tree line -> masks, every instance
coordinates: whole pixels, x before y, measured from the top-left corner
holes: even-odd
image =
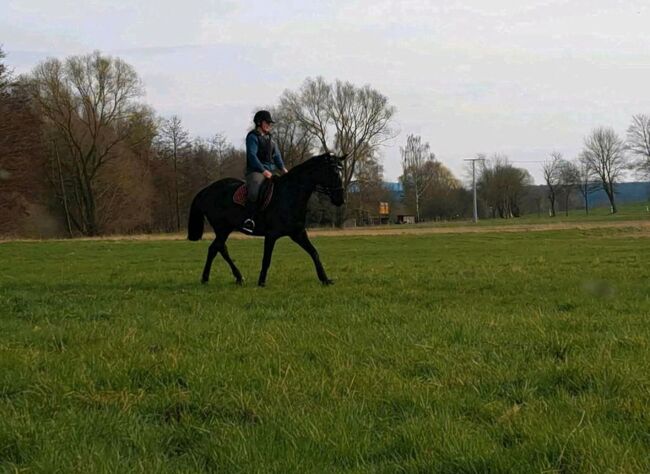
[[[544,164],[544,178],[547,189],[547,198],[549,202],[549,215],[555,217],[557,199],[561,196],[565,202],[565,208],[568,213],[568,202],[573,192],[577,192],[581,198],[585,212],[589,213],[589,195],[601,188],[608,198],[612,214],[617,212],[616,186],[628,171],[646,179],[650,176],[650,116],[639,114],[632,117],[625,139],[621,138],[612,127],[600,127],[593,130],[584,140],[583,150],[575,160],[567,160],[559,153],[553,152]]]
[[[4,63],[0,75],[0,234],[92,236],[108,233],[171,231],[180,229],[186,216],[187,203],[196,190],[221,176],[240,172],[241,153],[225,141],[221,135],[191,140],[178,117],[162,118],[141,101],[143,86],[135,70],[124,61],[96,53],[83,56],[72,56],[62,61],[54,58],[41,62],[28,74],[14,79]]]
[[[91,236],[109,233],[164,232],[182,230],[192,197],[202,187],[222,177],[243,177],[246,150],[233,146],[219,132],[210,137],[192,137],[178,116],[162,117],[142,101],[144,85],[133,67],[120,59],[97,52],[63,59],[51,58],[40,63],[28,74],[15,78],[2,60],[5,56],[0,49],[0,230],[0,234],[82,235]],[[272,109],[276,122],[274,137],[289,168],[319,152],[328,151],[347,155],[343,172],[347,201],[360,206],[381,191],[383,176],[379,158],[379,146],[394,135],[390,123],[395,111],[386,97],[369,86],[359,87],[344,81],[327,82],[321,78],[308,78],[298,90],[284,92]],[[311,203],[309,218],[316,224],[341,224],[355,208],[334,210],[316,195]]]
[[[243,177],[246,153],[217,132],[208,137],[192,137],[178,116],[162,117],[143,101],[144,85],[133,67],[121,59],[96,52],[62,59],[50,58],[37,64],[30,73],[16,77],[4,62],[4,54],[0,48],[0,235],[91,236],[112,233],[177,232],[184,228],[191,199],[199,189],[222,177]],[[472,194],[434,154],[429,144],[410,134],[400,149],[402,158],[401,197],[384,185],[380,147],[397,135],[392,123],[396,110],[385,96],[368,85],[360,87],[345,81],[328,82],[320,78],[307,78],[298,89],[283,92],[271,110],[276,122],[274,137],[289,168],[322,151],[347,155],[342,176],[346,195],[346,207],[334,208],[318,195],[313,196],[308,216],[312,225],[341,225],[348,219],[369,223],[378,212],[378,202],[390,202],[394,213],[414,214],[418,220],[465,218],[471,216]],[[557,202],[564,201],[567,209],[569,197],[579,192],[588,210],[588,197],[598,185],[606,192],[616,213],[615,186],[625,170],[633,169],[646,175],[650,174],[650,117],[635,116],[624,141],[610,128],[595,129],[585,140],[584,151],[572,162],[553,152],[543,167],[550,213],[555,216]],[[532,179],[526,170],[513,166],[507,157],[499,154],[483,157],[477,186],[484,216],[506,218],[517,217],[530,208]]]
[[[600,127],[593,130],[584,140],[583,149],[575,159],[567,160],[558,152],[552,152],[543,163],[543,177],[546,191],[542,195],[533,185],[533,179],[527,170],[514,166],[507,156],[497,153],[490,156],[479,154],[476,158],[480,164],[477,182],[477,188],[482,216],[490,218],[514,218],[526,213],[538,212],[547,207],[549,216],[555,218],[560,202],[568,216],[571,201],[575,198],[580,200],[585,213],[589,213],[589,197],[598,190],[602,190],[609,200],[611,212],[617,213],[616,187],[628,172],[642,179],[650,178],[650,115],[639,114],[632,117],[626,137],[622,139],[611,127]],[[405,191],[405,199],[418,220],[436,218],[467,217],[471,199],[469,194],[445,167],[437,160],[428,143],[423,143],[420,136],[408,135],[405,147],[401,148],[403,174],[400,178]],[[433,203],[438,204],[436,209],[430,208]]]

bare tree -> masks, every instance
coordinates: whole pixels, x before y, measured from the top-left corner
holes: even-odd
[[[215,166],[214,173],[210,175],[210,182],[221,178],[226,177],[225,169],[225,165],[228,158],[233,152],[234,148],[232,144],[220,133],[216,133],[208,140],[210,155]]]
[[[333,84],[326,83],[322,77],[314,79],[307,78],[298,92],[285,91],[280,101],[280,107],[286,110],[319,144],[324,151],[336,151],[349,157],[344,161],[343,180],[346,196],[360,160],[367,160],[377,156],[374,152],[380,144],[393,137],[393,132],[390,127],[391,120],[395,112],[395,108],[389,104],[386,97],[368,85],[358,87],[348,82],[337,81]],[[337,222],[342,225],[344,209]]]
[[[219,179],[226,176],[224,169],[227,157],[233,147],[223,135],[218,133],[207,139],[199,138],[194,139],[184,164],[181,168],[184,176],[184,188],[181,199],[181,206],[190,203],[183,202],[188,195],[190,199],[202,188]]]
[[[306,160],[311,154],[316,147],[317,140],[315,135],[306,129],[303,122],[299,121],[289,110],[282,106],[270,109],[276,123],[273,132],[273,136],[281,154],[285,165],[290,168]]]
[[[4,64],[3,60],[6,56],[1,46],[0,47],[0,95],[7,93],[11,82],[12,77],[11,70]]]
[[[636,169],[646,177],[650,177],[650,116],[642,114],[632,116],[632,122],[627,131],[627,141],[626,145],[628,150],[637,157]]]
[[[327,151],[331,150],[328,146],[331,120],[331,113],[329,108],[331,100],[332,88],[321,76],[315,79],[307,78],[298,92],[294,92],[287,90],[284,92],[280,100],[280,108],[284,110],[294,119],[311,135],[318,141],[322,150]]]
[[[580,156],[573,165],[578,172],[579,181],[578,188],[583,200],[586,215],[589,215],[589,196],[598,188],[598,183],[595,181],[596,177],[593,170],[584,158],[584,156]]]
[[[615,199],[615,184],[619,181],[628,165],[625,153],[625,145],[613,129],[601,127],[594,130],[585,140],[582,156],[585,161],[590,168],[598,177],[601,183],[603,189],[607,195],[611,205],[611,212],[616,214],[617,210]]]
[[[75,211],[72,215],[75,226],[85,235],[97,235],[98,230],[96,186],[99,174],[108,161],[117,156],[116,150],[132,133],[133,117],[141,107],[135,100],[142,95],[141,83],[133,68],[122,60],[95,52],[89,55],[68,57],[64,62],[51,58],[36,66],[29,77],[31,94],[47,124],[56,130],[64,149],[61,158],[62,169],[72,182]]]
[[[550,155],[550,160],[545,162],[543,165],[543,173],[548,191],[547,195],[550,205],[550,217],[556,217],[556,211],[555,207],[557,190],[560,182],[560,165],[562,161],[562,155],[558,152],[552,152]]]
[[[401,179],[405,190],[408,194],[412,194],[415,206],[417,222],[420,222],[420,217],[421,200],[427,191],[434,178],[431,168],[428,164],[435,162],[435,154],[430,151],[430,145],[427,143],[422,143],[421,137],[411,134],[408,135],[405,147],[401,148],[403,174]]]
[[[566,160],[561,160],[559,168],[559,183],[562,196],[564,199],[565,216],[569,216],[569,205],[571,196],[574,191],[575,190],[580,188],[580,183],[581,177],[579,168],[573,163]]]
[[[181,227],[180,206],[179,175],[179,169],[180,161],[186,157],[190,149],[191,144],[189,138],[189,132],[183,128],[181,120],[178,116],[174,115],[168,119],[162,119],[159,127],[158,144],[160,150],[163,156],[171,162],[173,166],[173,173],[174,179],[173,188],[176,222],[176,230],[180,231]]]

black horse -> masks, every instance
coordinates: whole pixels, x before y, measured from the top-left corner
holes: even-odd
[[[273,193],[268,206],[256,216],[254,235],[265,237],[262,266],[258,282],[258,286],[265,286],[266,279],[275,242],[282,236],[288,236],[308,253],[313,260],[319,280],[326,286],[334,282],[327,277],[317,251],[309,240],[305,227],[308,200],[314,191],[325,193],[336,207],[345,203],[341,175],[343,158],[327,153],[312,158],[295,167],[283,176],[273,178]],[[234,203],[233,196],[236,190],[242,185],[242,180],[227,178],[215,182],[200,191],[193,200],[190,211],[188,229],[188,239],[192,241],[200,240],[203,234],[204,215],[215,231],[216,237],[208,249],[208,253],[202,276],[202,283],[208,282],[212,263],[217,253],[221,253],[224,259],[229,265],[238,284],[243,283],[242,275],[230,257],[226,245],[226,241],[233,230],[240,230],[245,216],[245,207]],[[265,186],[260,190],[259,202],[263,201],[265,193]]]

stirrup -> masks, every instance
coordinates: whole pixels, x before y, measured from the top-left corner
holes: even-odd
[[[241,227],[242,230],[248,233],[254,233],[255,223],[252,218],[247,218],[244,222]]]

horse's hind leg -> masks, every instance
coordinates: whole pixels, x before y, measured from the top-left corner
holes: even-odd
[[[210,246],[208,250],[208,254],[202,276],[202,283],[208,283],[212,264],[214,259],[218,253],[221,253],[224,259],[230,267],[237,284],[242,284],[243,279],[240,272],[230,257],[225,243],[230,233],[231,232],[219,232]]]
[[[231,269],[232,273],[235,278],[238,285],[241,285],[243,281],[243,278],[240,272],[230,257],[228,251],[226,244],[224,239],[223,245],[220,251],[223,258],[227,262]]]
[[[208,253],[202,276],[202,283],[208,283],[209,279],[212,263],[215,257],[223,245],[223,241],[220,241],[218,235],[210,245],[208,249]]]

